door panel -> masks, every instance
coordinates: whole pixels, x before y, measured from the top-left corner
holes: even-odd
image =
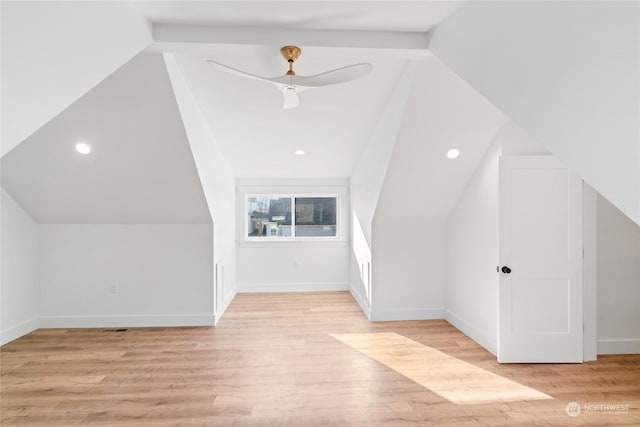
[[[568,313],[566,309],[569,303],[569,282],[565,280],[512,280],[511,281],[512,333],[519,333],[548,334],[568,333],[569,329]],[[546,308],[544,317],[538,315],[540,306]]]
[[[582,362],[582,182],[552,156],[503,156],[500,160],[499,243],[499,258],[501,265],[511,268],[511,273],[499,272],[499,322],[498,361],[503,362]]]
[[[555,169],[523,169],[510,170],[512,183],[508,197],[511,197],[512,221],[512,255],[518,258],[529,259],[558,259],[563,260],[567,258],[569,238],[567,224],[568,207],[566,202],[567,192],[566,182],[567,178],[567,171]],[[553,205],[553,209],[548,208]]]

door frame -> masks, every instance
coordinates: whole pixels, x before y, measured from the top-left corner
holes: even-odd
[[[583,361],[597,361],[597,258],[597,201],[598,193],[590,185],[583,181]]]

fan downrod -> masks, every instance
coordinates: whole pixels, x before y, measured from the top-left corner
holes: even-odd
[[[290,76],[296,75],[293,69],[293,64],[301,54],[301,49],[296,46],[285,46],[281,48],[281,54],[285,60],[289,63],[289,69],[286,74]]]

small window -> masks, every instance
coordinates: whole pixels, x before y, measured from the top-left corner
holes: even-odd
[[[249,240],[311,238],[334,238],[338,236],[338,200],[336,196],[308,197],[310,196],[298,197],[293,195],[277,196],[265,195],[263,196],[247,196],[246,201],[246,236]]]

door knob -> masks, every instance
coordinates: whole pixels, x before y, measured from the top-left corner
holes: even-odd
[[[512,269],[507,266],[503,266],[501,269],[502,273],[506,274],[510,274]]]

